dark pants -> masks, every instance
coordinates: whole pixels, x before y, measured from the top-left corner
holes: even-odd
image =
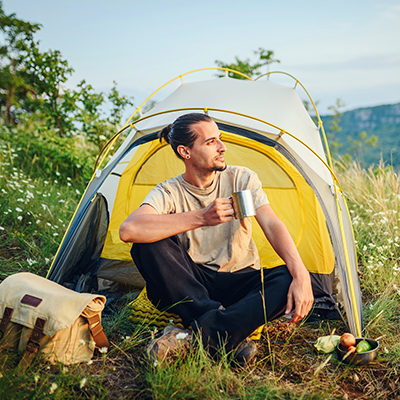
[[[265,318],[270,321],[280,316],[284,313],[287,300],[287,294],[292,278],[285,265],[261,271],[250,268],[231,273],[217,272],[194,262],[183,248],[177,235],[154,243],[136,244],[132,246],[131,255],[147,284],[147,294],[152,303],[160,310],[168,308],[168,311],[178,314],[181,318],[185,327],[191,326],[195,332],[200,332],[204,345],[209,345],[211,349],[217,349],[221,341],[226,342],[226,350],[230,351],[260,326],[266,322]],[[264,275],[264,286],[261,281],[262,271]],[[226,310],[218,309],[222,305]]]

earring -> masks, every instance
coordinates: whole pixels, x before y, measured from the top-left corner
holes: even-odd
[[[190,157],[190,155],[186,155],[186,158],[189,159]]]

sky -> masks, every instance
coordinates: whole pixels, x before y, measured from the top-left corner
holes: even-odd
[[[270,67],[270,71],[279,70],[295,76],[306,88],[318,105],[319,112],[324,115],[339,97],[346,106],[343,110],[400,102],[400,1],[348,0],[327,1],[213,0],[192,1],[188,0],[151,1],[123,0],[3,0],[3,8],[7,14],[16,13],[18,18],[42,24],[42,28],[36,35],[42,50],[59,50],[75,71],[66,85],[73,89],[83,78],[98,91],[108,92],[116,81],[121,94],[134,96],[136,106],[168,81],[191,70],[216,66],[215,59],[231,64],[236,57],[256,61],[254,51],[261,47],[274,53],[281,62]],[[210,79],[216,72],[200,72],[184,79],[191,80]],[[175,83],[156,95],[155,99],[160,101],[176,87]]]

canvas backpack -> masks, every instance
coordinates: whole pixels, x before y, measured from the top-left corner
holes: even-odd
[[[42,352],[51,363],[59,362],[66,365],[91,360],[95,349],[109,349],[109,343],[101,325],[101,313],[107,300],[104,296],[86,293],[78,293],[42,277],[29,273],[18,273],[6,278],[0,285],[0,349],[17,349],[24,354],[20,363],[22,371],[29,366],[38,352]]]

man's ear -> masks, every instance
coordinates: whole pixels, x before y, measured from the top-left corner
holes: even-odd
[[[177,150],[180,156],[184,159],[189,158],[189,151],[187,147],[183,145],[179,145],[177,148]]]

